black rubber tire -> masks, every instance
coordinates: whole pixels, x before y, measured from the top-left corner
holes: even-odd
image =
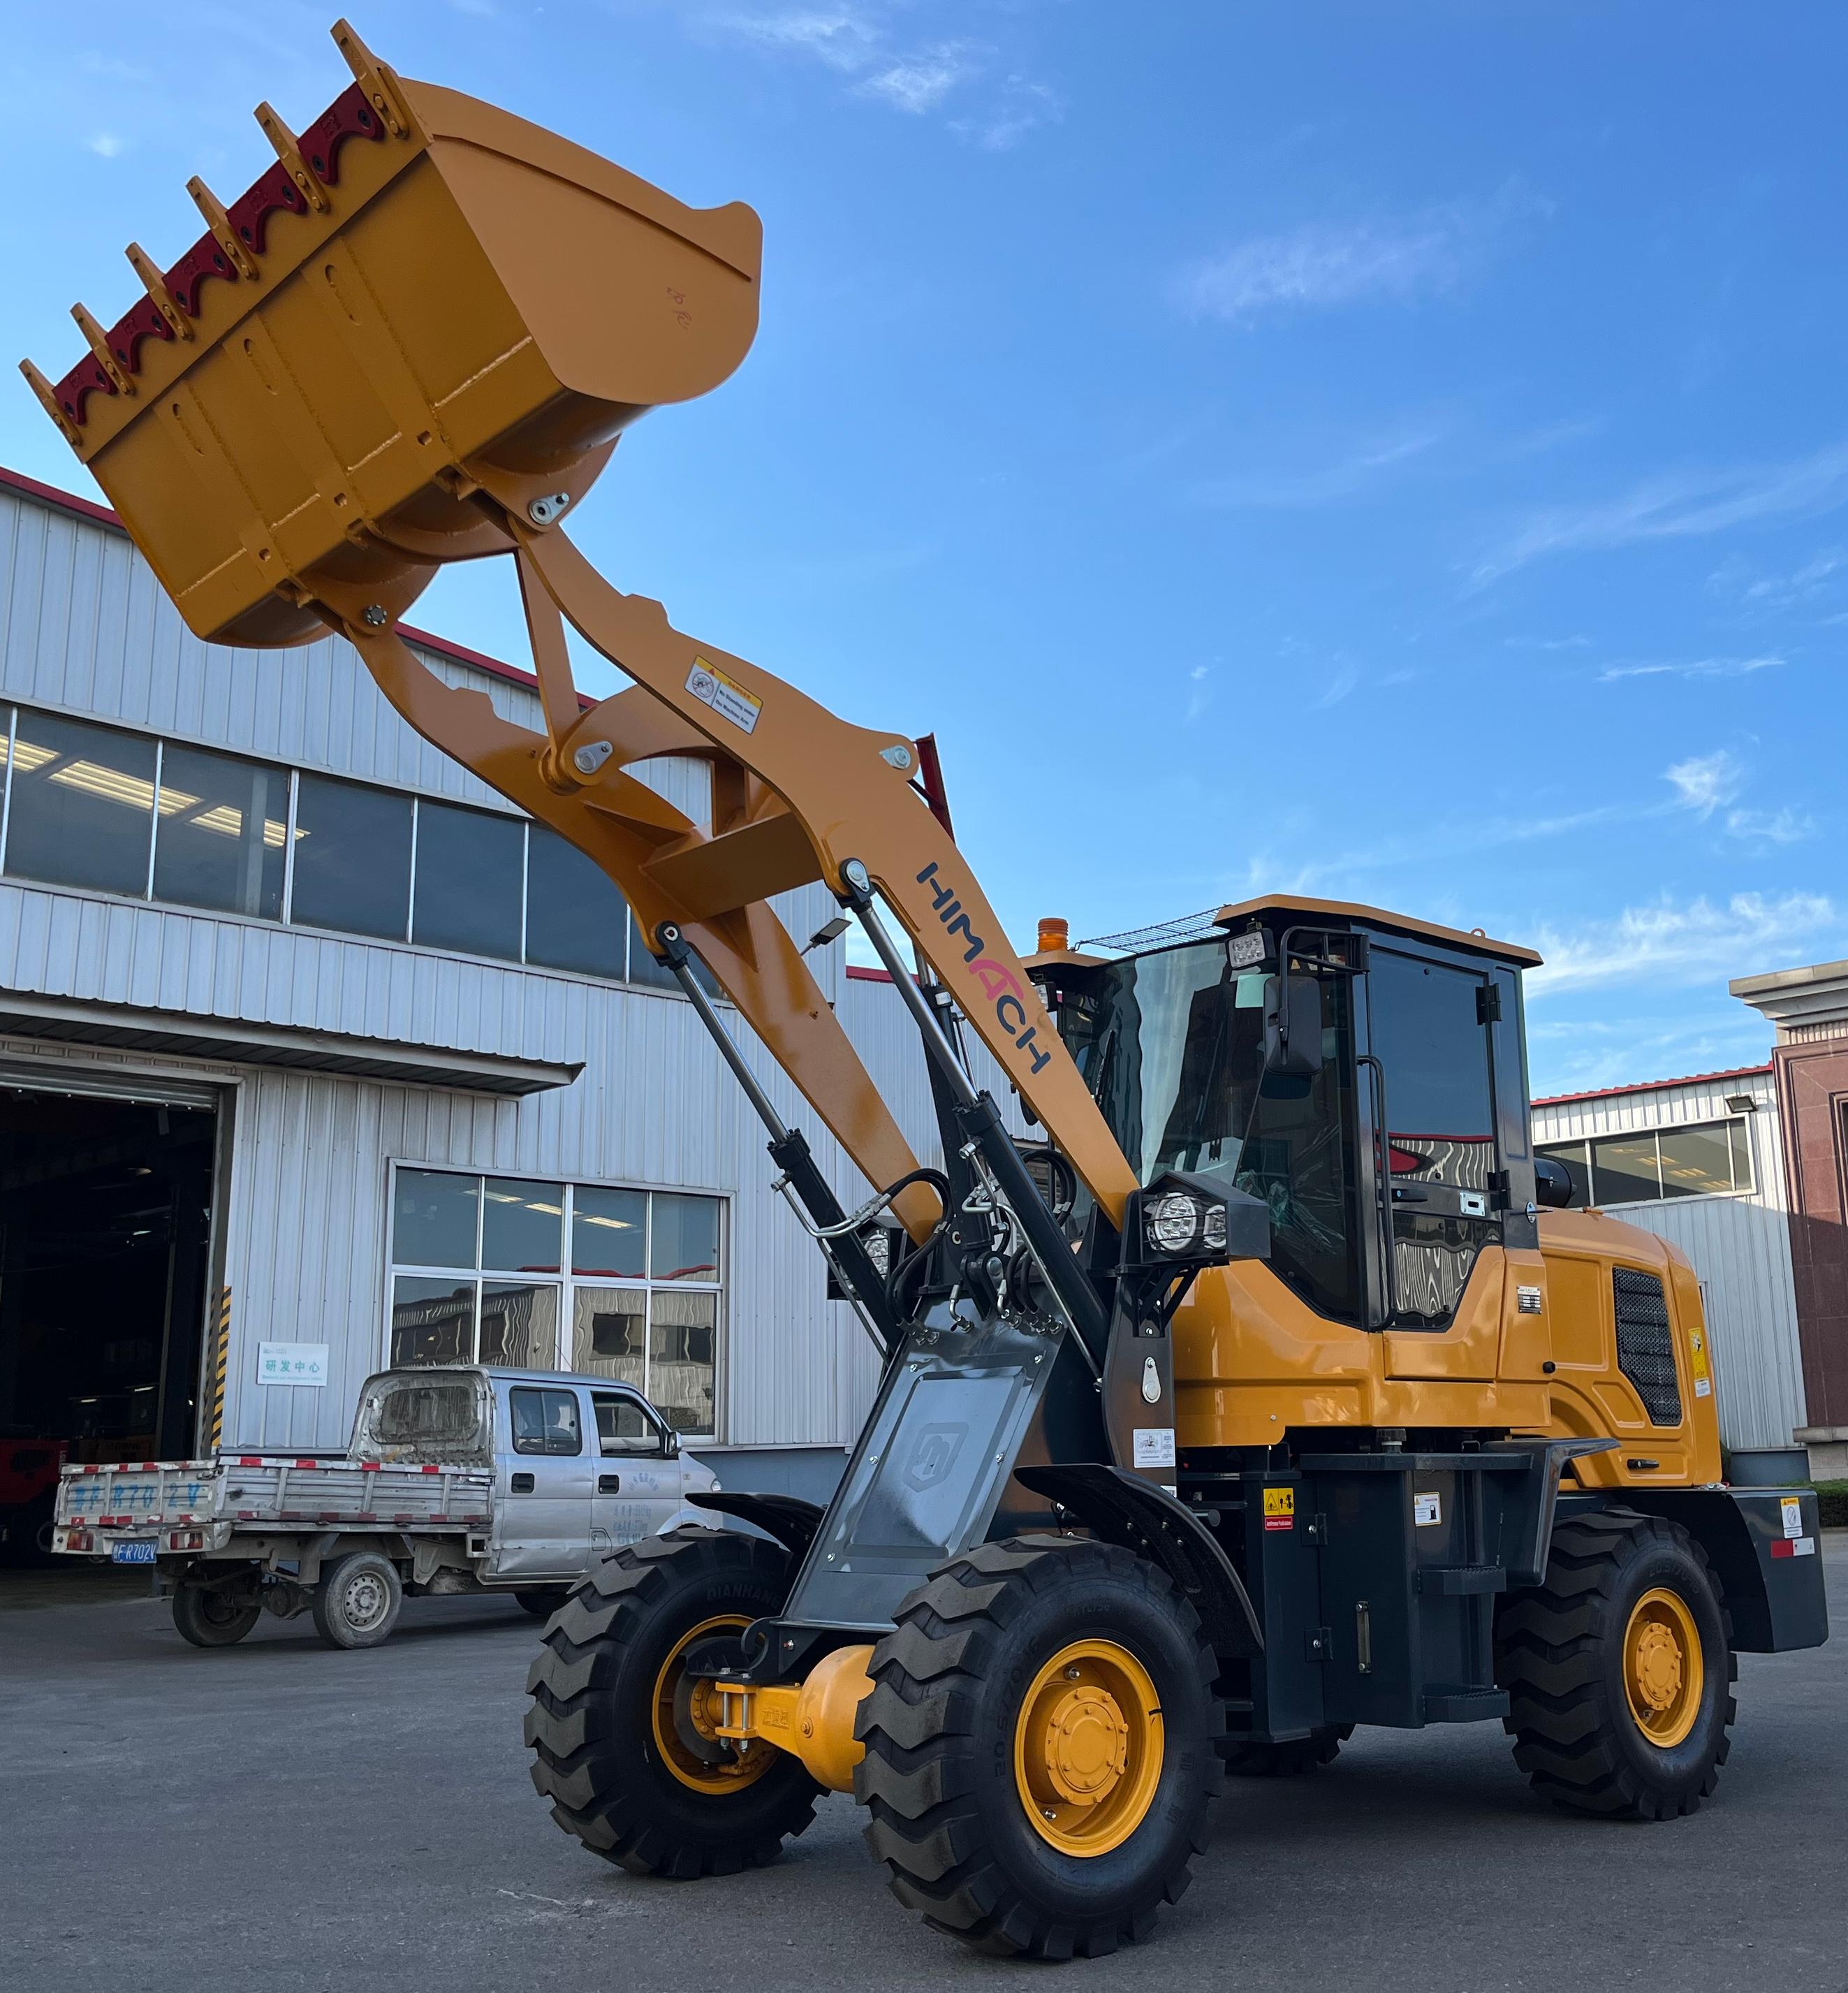
[[[688,1526],[620,1548],[596,1564],[552,1617],[527,1684],[534,1701],[525,1718],[524,1738],[535,1752],[531,1778],[560,1827],[595,1854],[631,1872],[687,1879],[767,1864],[811,1823],[819,1786],[797,1758],[780,1755],[767,1771],[735,1793],[704,1794],[684,1784],[664,1761],[653,1732],[652,1694],[662,1666],[687,1632],[707,1619],[736,1612],[753,1620],[781,1610],[791,1579],[788,1551],[763,1538]]]
[[[313,1596],[311,1611],[315,1629],[326,1645],[341,1649],[359,1649],[381,1645],[391,1636],[402,1605],[402,1583],[395,1566],[381,1553],[368,1550],[348,1553],[324,1568]]]
[[[1715,1790],[1737,1706],[1730,1689],[1738,1673],[1722,1590],[1699,1543],[1678,1523],[1614,1509],[1563,1521],[1554,1531],[1545,1584],[1506,1596],[1496,1620],[1496,1679],[1512,1697],[1504,1727],[1516,1740],[1514,1757],[1536,1790],[1563,1808],[1615,1818],[1659,1820],[1690,1814]],[[1623,1639],[1637,1600],[1656,1587],[1675,1591],[1690,1610],[1701,1642],[1704,1677],[1702,1700],[1693,1728],[1681,1745],[1665,1749],[1650,1740],[1632,1715],[1623,1679]]]
[[[1350,1725],[1318,1728],[1307,1738],[1279,1742],[1229,1742],[1221,1751],[1226,1770],[1231,1776],[1247,1777],[1277,1777],[1300,1776],[1334,1762],[1343,1743],[1351,1735],[1354,1726]]]
[[[953,1561],[904,1603],[893,1632],[878,1643],[870,1667],[875,1688],[860,1706],[856,1729],[866,1750],[856,1774],[856,1796],[869,1808],[868,1846],[888,1869],[893,1894],[932,1926],[990,1954],[1052,1960],[1105,1954],[1148,1933],[1162,1904],[1177,1901],[1207,1841],[1208,1803],[1224,1785],[1217,1747],[1224,1710],[1213,1689],[1219,1668],[1194,1611],[1160,1569],[1125,1550],[1088,1540],[1026,1537],[982,1546]],[[1028,1817],[1016,1783],[1013,1742],[1022,1697],[1037,1670],[1069,1642],[1088,1637],[1109,1638],[1127,1647],[1153,1677],[1163,1713],[1164,1755],[1160,1782],[1147,1816],[1122,1846],[1096,1857],[1072,1856],[1048,1844]]]
[[[539,1619],[548,1619],[562,1605],[569,1595],[568,1588],[558,1588],[524,1589],[513,1594],[517,1604],[528,1615]]]
[[[182,1582],[173,1595],[173,1615],[176,1629],[190,1644],[203,1648],[227,1646],[242,1640],[256,1626],[263,1610],[254,1584],[248,1588]]]

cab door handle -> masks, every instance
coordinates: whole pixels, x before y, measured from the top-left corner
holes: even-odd
[[[517,1493],[533,1492],[535,1487],[535,1476],[531,1472],[517,1472],[511,1475],[509,1485],[511,1492]]]
[[[606,1494],[614,1494],[620,1492],[620,1478],[619,1474],[612,1472],[599,1474],[597,1483],[598,1492]]]

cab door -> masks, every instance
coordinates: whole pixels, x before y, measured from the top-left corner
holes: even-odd
[[[598,1448],[595,1520],[597,1533],[614,1547],[658,1533],[681,1505],[683,1472],[671,1436],[652,1407],[638,1395],[619,1388],[591,1389]]]
[[[1378,1216],[1376,1296],[1382,1326],[1400,1333],[1433,1335],[1481,1311],[1495,1330],[1484,1337],[1483,1376],[1493,1376],[1499,1315],[1499,1272],[1494,1297],[1469,1292],[1473,1284],[1489,1284],[1490,1267],[1477,1270],[1485,1247],[1501,1243],[1505,1181],[1498,1130],[1490,1027],[1499,1014],[1497,984],[1488,971],[1399,949],[1377,937],[1370,948],[1367,976],[1368,1056],[1363,1062],[1372,1085],[1371,1188]]]
[[[579,1576],[588,1567],[593,1523],[594,1454],[587,1443],[579,1393],[569,1386],[511,1384],[506,1389],[504,1439],[496,1460],[498,1506],[495,1576],[504,1578],[558,1578]]]

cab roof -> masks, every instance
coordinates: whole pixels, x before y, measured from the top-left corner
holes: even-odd
[[[1222,907],[1212,918],[1213,926],[1229,929],[1250,918],[1281,914],[1307,914],[1327,918],[1349,920],[1389,932],[1440,942],[1452,948],[1482,955],[1522,968],[1540,966],[1543,957],[1532,949],[1491,938],[1480,930],[1465,931],[1419,920],[1362,904],[1296,897],[1271,896]]]

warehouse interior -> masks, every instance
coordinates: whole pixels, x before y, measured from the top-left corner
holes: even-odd
[[[91,1461],[188,1456],[195,1448],[210,1256],[217,1115],[210,1107],[91,1096],[0,1083],[0,1526],[7,1530],[0,1556],[12,1564],[39,1562],[60,1459]]]

